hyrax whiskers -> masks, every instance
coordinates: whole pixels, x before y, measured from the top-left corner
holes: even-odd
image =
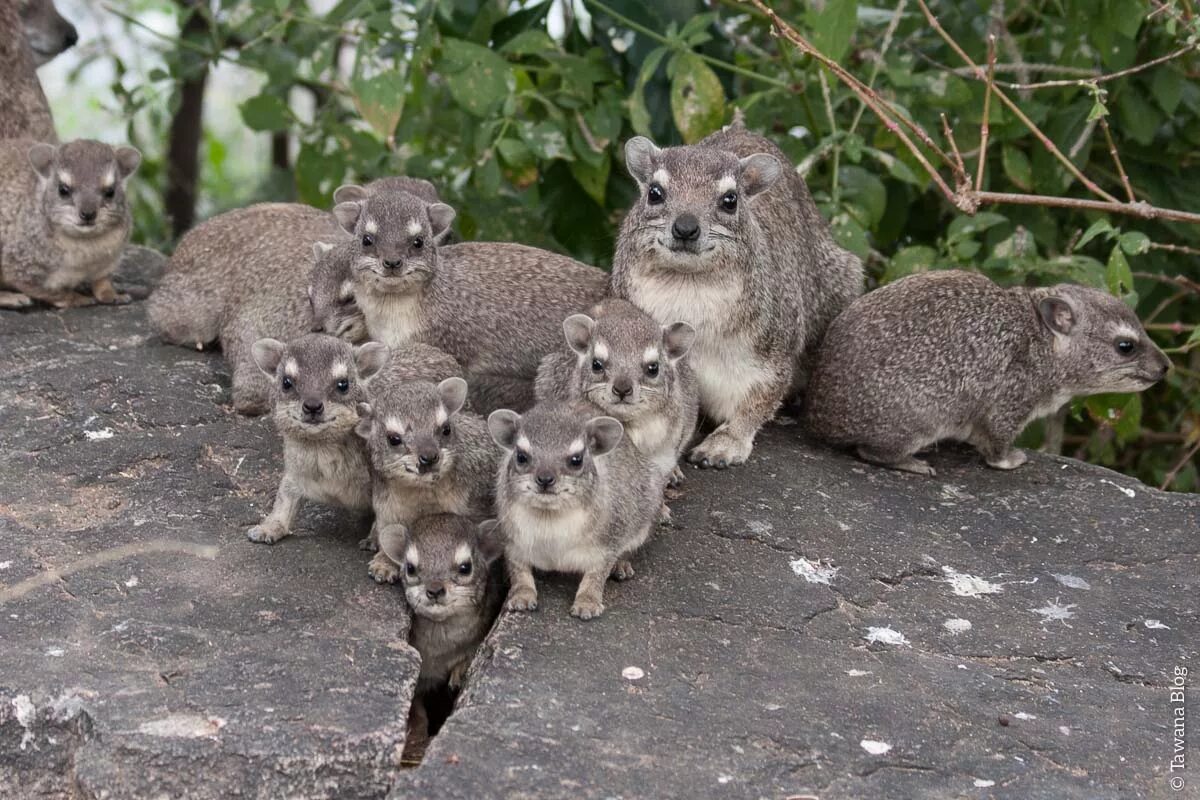
[[[678,461],[695,430],[698,412],[697,386],[686,356],[696,334],[688,323],[661,325],[628,301],[608,299],[590,310],[595,318],[580,313],[567,318],[563,324],[567,347],[545,356],[540,366],[536,385],[538,402],[550,399],[590,401],[600,413],[614,417],[624,426],[624,436],[640,449],[660,471],[678,481]]]
[[[660,508],[667,477],[631,442],[623,438],[622,424],[612,417],[597,415],[588,403],[553,401],[539,404],[522,416],[511,410],[494,411],[487,421],[494,440],[507,452],[499,468],[496,488],[497,504],[511,586],[506,605],[510,611],[535,610],[539,599],[533,569],[583,573],[570,614],[586,621],[604,612],[603,591],[609,576],[621,581],[634,575],[629,558],[647,540]]]
[[[1136,316],[1121,300],[1095,289],[1066,284],[1045,288],[1002,288],[981,275],[956,270],[912,275],[857,299],[830,327],[819,355],[806,398],[806,421],[813,434],[835,445],[855,448],[864,461],[931,476],[935,470],[913,454],[943,439],[967,441],[980,451],[990,467],[1014,469],[1026,461],[1026,454],[1011,444],[1029,422],[1052,413],[1075,396],[1109,392],[1140,392],[1164,377],[1171,363],[1145,332]]]
[[[140,164],[141,154],[132,147],[116,147],[90,140],[78,140],[58,146],[20,139],[0,141],[0,307],[19,308],[37,300],[62,308],[100,303],[125,303],[131,298],[115,291],[111,279],[132,226],[124,184]],[[90,296],[76,291],[82,286],[89,287]]]
[[[642,191],[622,225],[614,255],[612,294],[634,303],[664,325],[684,320],[698,332],[688,359],[699,384],[701,409],[718,427],[690,452],[688,459],[702,467],[724,467],[744,462],[751,452],[756,431],[774,415],[784,399],[801,388],[811,354],[830,321],[862,291],[862,263],[833,240],[802,180],[776,145],[736,123],[692,146],[661,148],[640,136],[626,144],[626,164]]]
[[[380,550],[402,567],[405,596],[413,615],[409,641],[422,657],[417,689],[418,695],[447,684],[452,691],[459,689],[476,650],[489,631],[502,601],[502,576],[495,567],[502,550],[494,519],[478,523],[469,518],[450,513],[420,517],[408,525],[392,524],[380,529]]]
[[[386,346],[371,342],[355,348],[341,340],[322,334],[307,334],[286,344],[270,338],[258,340],[252,348],[253,359],[272,384],[273,419],[284,443],[284,472],[270,514],[246,532],[249,540],[271,544],[291,534],[291,526],[302,499],[364,511],[371,507],[371,480],[367,452],[354,430],[359,421],[357,406],[367,398],[365,382],[379,371],[389,355]]]
[[[494,479],[498,455],[482,418],[462,409],[467,397],[467,383],[460,377],[449,377],[436,384],[425,380],[372,382],[370,403],[360,407],[359,434],[366,440],[374,476],[372,499],[377,531],[394,524],[410,525],[418,518],[432,514],[449,513],[480,518],[492,515]],[[382,551],[371,560],[368,571],[378,582],[394,582],[399,576],[399,566]]]

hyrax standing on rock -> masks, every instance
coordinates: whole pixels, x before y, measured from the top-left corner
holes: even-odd
[[[358,202],[340,203],[333,210],[344,227],[355,235],[353,272],[355,299],[364,316],[370,337],[393,346],[412,340],[427,342],[451,354],[464,366],[477,406],[482,409],[505,403],[523,407],[532,403],[534,379],[540,359],[561,342],[561,320],[599,300],[605,292],[606,274],[564,256],[521,245],[505,243],[467,243],[440,247],[438,240],[447,231],[456,213],[444,203],[429,203],[407,192],[378,192]]]
[[[125,181],[137,168],[142,158],[136,148],[111,146],[91,140],[79,140],[58,146],[19,139],[0,142],[0,307],[22,307],[37,299],[61,308],[101,303],[129,302],[130,297],[117,293],[110,282],[131,229],[131,216],[125,193]],[[76,291],[81,285],[90,287],[90,296]]]
[[[537,608],[537,589],[532,569],[583,573],[570,614],[586,621],[604,612],[603,593],[608,577],[624,581],[635,573],[628,559],[647,539],[659,511],[667,478],[632,442],[623,439],[622,424],[611,417],[595,415],[589,403],[541,402],[523,416],[509,410],[498,410],[489,416],[488,425],[495,442],[508,451],[499,468],[496,496],[511,586],[506,605],[513,612]]]
[[[978,449],[992,468],[1013,469],[1026,462],[1026,455],[1011,444],[1029,421],[1051,414],[1075,396],[1109,392],[1140,392],[1164,377],[1171,366],[1167,357],[1148,337],[1134,313],[1119,299],[1095,289],[1066,284],[1045,288],[1002,288],[981,275],[958,270],[913,275],[861,297],[832,324],[821,349],[806,398],[807,423],[814,434],[838,446],[854,447],[864,460],[902,470],[933,476],[934,469],[913,454],[943,439],[967,441]]]
[[[449,377],[436,384],[426,380],[406,381],[382,379],[372,384],[370,405],[360,408],[359,434],[366,440],[374,475],[372,497],[377,531],[394,524],[412,525],[418,517],[445,512],[482,518],[492,514],[494,483],[498,453],[489,436],[484,419],[462,409],[467,397],[467,383],[460,377]],[[369,574],[379,582],[394,582],[399,576],[399,565],[382,550],[370,561]]]
[[[410,642],[422,657],[417,689],[418,695],[446,683],[452,691],[459,689],[476,650],[488,632],[500,607],[502,579],[492,568],[502,551],[494,519],[477,524],[469,518],[449,514],[421,517],[409,525],[391,525],[380,529],[380,550],[403,567],[405,597],[413,613]]]
[[[624,428],[624,435],[665,474],[677,479],[678,461],[695,430],[698,413],[698,393],[695,378],[686,358],[696,334],[688,323],[661,325],[628,301],[608,299],[590,310],[596,319],[580,313],[567,318],[563,324],[567,346],[546,356],[540,365],[536,386],[538,400],[588,400],[601,412],[619,420]]]
[[[643,136],[632,139],[626,144],[626,163],[642,192],[623,222],[614,256],[612,292],[642,308],[663,325],[685,320],[698,332],[689,359],[699,383],[701,409],[718,427],[689,453],[690,462],[720,468],[744,462],[751,452],[755,434],[775,413],[785,398],[803,387],[807,362],[830,321],[862,291],[863,273],[859,260],[834,242],[805,185],[781,151],[768,140],[746,130],[739,121],[693,146],[660,149]]]
[[[364,510],[371,508],[371,481],[367,454],[354,430],[359,420],[356,406],[367,398],[364,382],[381,369],[388,357],[387,347],[371,342],[356,348],[338,338],[310,333],[287,344],[270,338],[257,341],[252,348],[253,359],[271,382],[274,405],[273,419],[284,443],[284,472],[270,514],[246,532],[249,540],[271,544],[291,534],[291,526],[302,499],[353,509]]]

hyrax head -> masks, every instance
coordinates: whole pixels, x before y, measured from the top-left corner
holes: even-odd
[[[449,514],[440,514],[420,518],[410,526],[398,524],[386,526],[379,531],[380,550],[403,569],[406,600],[416,615],[440,622],[454,615],[481,613],[488,586],[489,567],[502,552],[495,519],[475,524],[467,518]]]
[[[577,356],[575,378],[580,395],[625,424],[645,414],[660,411],[667,406],[675,384],[679,362],[688,352],[696,336],[694,328],[683,321],[662,327],[631,304],[610,300],[601,305],[595,319],[583,314],[570,316],[562,323],[567,342]]]
[[[355,300],[353,279],[350,266],[354,257],[351,243],[345,242],[334,243],[316,242],[313,246],[314,263],[309,275],[308,294],[314,332],[324,332],[351,342],[359,342],[367,338],[368,333],[364,318]]]
[[[38,189],[41,206],[51,224],[60,231],[73,237],[81,238],[100,235],[127,224],[128,217],[125,182],[142,161],[139,151],[130,147],[115,148],[93,140],[76,140],[59,146],[43,143],[33,144],[27,156],[38,177]]]
[[[360,421],[357,431],[368,443],[373,466],[384,478],[431,484],[452,471],[461,445],[455,418],[465,404],[468,385],[462,378],[453,377],[436,384],[424,381],[406,382],[380,390],[370,403],[359,406]]]
[[[740,249],[752,222],[752,210],[746,201],[770,188],[782,174],[782,165],[773,155],[759,153],[740,159],[730,152],[708,147],[687,146],[659,149],[646,137],[636,137],[627,142],[625,150],[627,167],[641,189],[641,194],[632,207],[623,232],[637,252],[646,254],[670,268],[689,271],[711,270],[721,263],[722,257]]]
[[[365,381],[381,369],[387,360],[388,348],[373,341],[355,348],[341,339],[322,334],[308,334],[286,343],[268,338],[258,340],[252,347],[252,356],[256,364],[272,380],[275,423],[282,434],[308,439],[319,439],[343,436],[351,432],[358,421],[357,405],[366,399]]]
[[[437,264],[437,241],[448,231],[456,212],[444,203],[428,203],[407,192],[380,192],[352,201],[339,203],[332,211],[343,228],[355,236],[354,259],[351,267],[356,280],[361,280],[376,291],[387,293],[407,293],[415,291],[428,281]]]
[[[582,403],[546,402],[537,405],[523,416],[506,409],[496,410],[488,417],[488,426],[493,439],[508,452],[500,468],[502,489],[512,500],[547,509],[585,504],[597,488],[598,476],[597,461],[617,447],[623,435],[623,425],[610,416],[594,416]]]
[[[17,6],[25,38],[33,53],[36,65],[40,66],[50,61],[57,55],[75,45],[78,40],[78,34],[74,26],[60,15],[52,0],[18,0]]]
[[[1053,349],[1057,370],[1065,385],[1061,387],[1079,395],[1113,392],[1135,392],[1142,391],[1165,377],[1171,366],[1170,360],[1149,338],[1135,314],[1123,301],[1103,291],[1071,284],[1062,284],[1050,288],[1033,290],[1033,296],[1041,322],[1053,337]]]

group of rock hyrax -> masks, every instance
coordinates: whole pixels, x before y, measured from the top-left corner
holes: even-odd
[[[633,577],[632,556],[669,514],[663,490],[680,479],[679,461],[721,469],[746,461],[758,429],[800,392],[809,431],[882,466],[933,475],[915,453],[943,439],[969,441],[993,468],[1015,469],[1026,457],[1011,445],[1027,422],[1053,412],[1075,395],[1143,390],[1165,376],[1170,364],[1123,302],[1100,291],[1073,285],[1003,288],[974,273],[947,271],[914,275],[861,297],[864,278],[860,260],[835,244],[802,179],[779,148],[736,121],[695,145],[660,149],[641,136],[626,143],[625,162],[641,193],[621,226],[611,275],[561,255],[509,242],[447,243],[455,213],[428,181],[396,176],[336,191],[332,213],[294,203],[262,204],[216,216],[184,236],[148,306],[152,327],[169,342],[194,347],[219,342],[232,371],[232,404],[246,415],[271,412],[285,449],[283,473],[271,512],[246,533],[253,542],[274,543],[288,535],[302,500],[372,511],[369,574],[379,582],[401,582],[415,617],[411,639],[422,655],[422,685],[456,684],[502,602],[511,611],[530,611],[539,605],[534,569],[583,574],[570,613],[585,620],[603,613],[605,583]],[[121,302],[109,278],[131,225],[123,185],[139,164],[136,151],[83,141],[58,146],[11,139],[0,144],[0,263],[5,305]],[[699,419],[708,433],[693,445]]]

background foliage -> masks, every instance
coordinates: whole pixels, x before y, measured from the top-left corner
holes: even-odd
[[[772,136],[799,166],[840,243],[865,258],[872,286],[929,268],[971,267],[1005,284],[1074,281],[1112,290],[1136,308],[1178,367],[1167,381],[1141,396],[1097,397],[1073,405],[1062,450],[1182,490],[1200,490],[1194,455],[1200,431],[1200,293],[1174,276],[1200,282],[1200,227],[1033,206],[992,206],[969,218],[956,212],[936,191],[901,142],[830,75],[772,35],[762,15],[736,0],[547,0],[543,2],[492,0],[217,0],[174,7],[184,34],[158,37],[164,66],[132,81],[118,62],[114,92],[133,141],[149,153],[141,237],[169,247],[170,229],[156,207],[168,167],[161,154],[181,82],[220,62],[234,62],[261,78],[238,109],[244,124],[276,142],[275,171],[257,185],[215,181],[232,155],[222,140],[207,135],[202,142],[202,200],[211,210],[269,197],[326,206],[336,185],[393,172],[428,177],[459,212],[458,229],[466,239],[513,239],[567,252],[587,262],[608,266],[617,225],[635,190],[620,162],[620,143],[637,132],[664,144],[695,141],[728,121],[735,106],[744,109],[749,125]],[[1012,91],[1025,113],[1092,179],[1121,198],[1125,194],[1099,122],[1105,118],[1138,197],[1155,205],[1200,211],[1200,94],[1193,51],[1112,82]],[[1196,42],[1198,27],[1189,0],[961,0],[930,3],[943,26],[977,62],[986,62],[986,36],[998,36],[998,79],[1015,82],[1089,78],[1141,64]],[[770,5],[818,46],[939,138],[944,113],[974,173],[985,86],[970,75],[909,0],[880,7],[856,0],[776,0]],[[1084,191],[1013,114],[992,102],[984,189],[1085,197]],[[137,29],[142,2],[108,6]],[[1027,432],[1025,444],[1040,445],[1041,427]]]

